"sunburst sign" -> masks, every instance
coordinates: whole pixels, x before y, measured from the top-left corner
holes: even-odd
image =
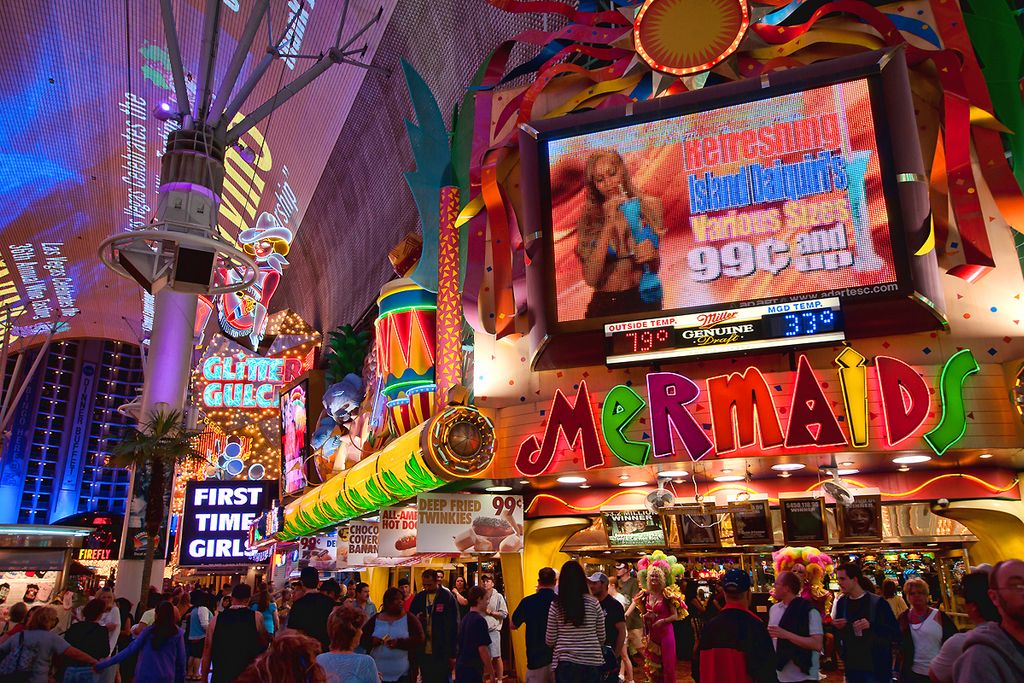
[[[637,52],[652,69],[679,76],[706,71],[718,64],[737,49],[747,30],[750,22],[749,11],[745,0],[646,0],[637,15],[634,27],[634,36]]]

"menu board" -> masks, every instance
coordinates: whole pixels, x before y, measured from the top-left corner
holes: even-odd
[[[850,505],[837,505],[837,522],[841,541],[880,541],[882,537],[881,510],[881,500],[880,495],[857,495]]]
[[[356,567],[370,564],[377,559],[379,535],[379,522],[353,522],[348,525],[348,544],[347,561],[350,566]]]
[[[683,514],[678,517],[681,543],[683,546],[714,547],[720,545],[720,536],[719,519],[714,510],[714,504],[702,506],[703,511]]]
[[[646,546],[663,547],[665,543],[665,535],[662,526],[652,513],[646,510],[629,510],[625,511],[608,511],[602,513],[610,547],[642,547]]]
[[[818,543],[823,544],[828,542],[824,497],[802,497],[800,498],[784,498],[780,500],[782,515],[784,539],[787,544],[805,545]]]
[[[734,541],[736,545],[763,545],[772,544],[774,540],[771,519],[771,513],[768,500],[759,500],[740,503],[730,503],[729,505],[734,535]]]
[[[417,509],[413,507],[393,507],[380,509],[380,526],[378,556],[394,558],[401,557],[411,557],[417,553]]]

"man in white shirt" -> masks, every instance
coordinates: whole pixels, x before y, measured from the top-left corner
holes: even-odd
[[[799,597],[801,581],[793,572],[783,571],[777,575],[773,596],[779,601],[770,608],[768,629],[776,649],[776,668],[779,683],[793,683],[819,680],[819,653],[822,646],[823,634],[821,615],[809,601]]]
[[[121,629],[121,620],[120,611],[115,604],[113,591],[109,588],[104,588],[98,593],[97,597],[104,601],[105,610],[97,623],[107,629],[110,651],[114,652]],[[98,683],[113,683],[119,667],[110,667],[97,674]]]
[[[485,616],[491,638],[490,653],[495,676],[494,680],[498,682],[503,681],[503,662],[501,654],[501,630],[504,620],[508,615],[508,608],[505,598],[495,589],[493,577],[484,573],[481,577],[481,587],[485,590],[484,603],[486,607]]]

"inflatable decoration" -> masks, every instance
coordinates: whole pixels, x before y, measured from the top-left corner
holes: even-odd
[[[802,576],[803,586],[801,597],[810,600],[823,615],[830,614],[833,595],[825,586],[825,576],[835,570],[831,556],[814,547],[799,547],[787,546],[773,553],[773,558],[776,575],[782,571],[792,571]]]

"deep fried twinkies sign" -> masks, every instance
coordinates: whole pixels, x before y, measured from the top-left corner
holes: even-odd
[[[275,481],[189,481],[186,486],[186,495],[181,525],[180,565],[187,566],[224,565],[246,564],[250,561],[245,552],[249,528],[253,521],[268,510],[276,498],[279,483]]]
[[[552,468],[561,438],[571,446],[582,445],[582,464],[585,469],[605,466],[606,460],[598,426],[608,450],[621,464],[646,465],[650,455],[661,459],[684,451],[694,461],[713,453],[722,456],[747,448],[780,452],[811,452],[815,449],[866,448],[869,444],[868,391],[879,391],[886,448],[893,448],[916,435],[933,409],[933,393],[937,399],[938,422],[920,438],[938,456],[962,439],[968,426],[963,384],[981,368],[968,348],[957,352],[943,365],[934,390],[920,373],[905,362],[888,356],[874,357],[874,382],[869,390],[867,359],[848,346],[835,358],[835,375],[841,388],[843,413],[839,413],[823,391],[821,382],[805,356],[799,356],[789,407],[776,405],[769,383],[758,368],[751,366],[740,372],[707,378],[703,387],[685,375],[672,372],[648,373],[646,399],[631,386],[619,385],[609,391],[598,414],[593,410],[585,382],[581,382],[574,402],[557,390],[541,438],[531,435],[519,447],[514,465],[523,476],[539,476]],[[710,430],[692,413],[690,407],[706,389],[710,409]],[[624,434],[634,422],[645,417],[651,438],[635,441]],[[845,430],[840,425],[839,414],[844,416]]]

